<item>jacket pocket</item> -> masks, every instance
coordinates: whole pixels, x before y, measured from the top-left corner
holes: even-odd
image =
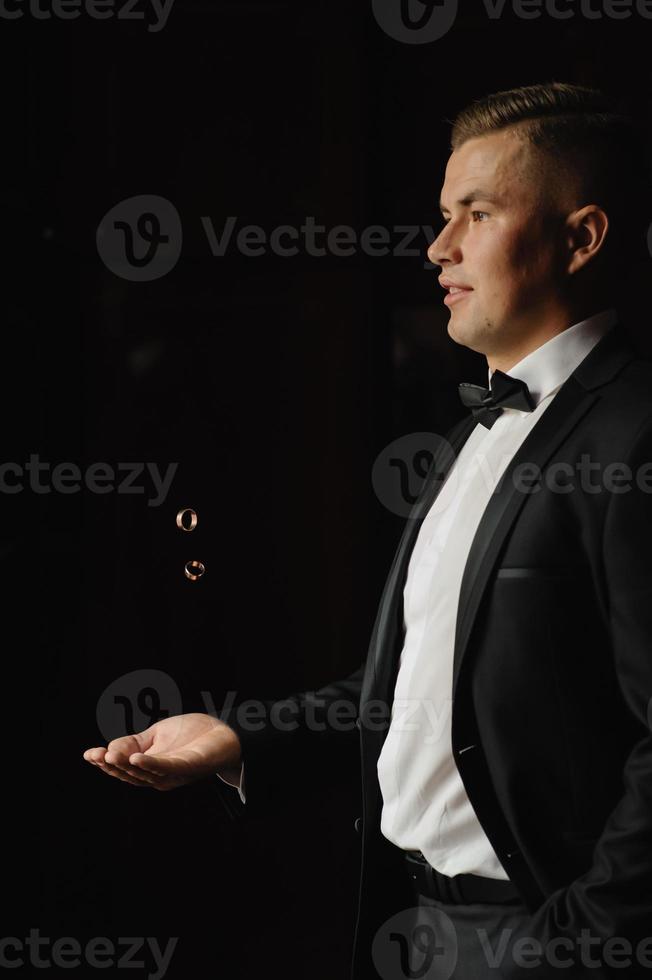
[[[551,568],[530,566],[528,567],[523,566],[519,567],[500,567],[497,571],[497,577],[515,579],[528,578],[551,579],[575,579],[580,569],[579,565],[578,567]]]

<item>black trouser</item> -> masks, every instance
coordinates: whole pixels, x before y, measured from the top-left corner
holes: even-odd
[[[504,904],[482,903],[450,905],[423,895],[418,895],[418,904],[412,911],[412,932],[410,972],[404,972],[405,976],[420,977],[424,980],[502,980],[533,976],[532,968],[522,965],[528,961],[522,959],[522,945],[514,948],[514,943],[527,933],[528,912],[519,900]]]
[[[402,914],[405,920],[390,927],[385,947],[398,970],[395,976],[425,980],[500,980],[538,976],[538,971],[527,965],[527,956],[523,960],[523,937],[527,935],[529,913],[511,883],[465,875],[452,878],[436,875],[423,859],[416,862],[406,858],[406,873],[413,889],[413,907]]]

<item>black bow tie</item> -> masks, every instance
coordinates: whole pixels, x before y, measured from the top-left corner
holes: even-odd
[[[490,388],[468,383],[462,383],[457,386],[462,401],[465,406],[471,408],[473,418],[488,428],[492,426],[502,412],[504,407],[510,407],[526,411],[532,411],[536,406],[526,383],[497,370],[491,375]]]

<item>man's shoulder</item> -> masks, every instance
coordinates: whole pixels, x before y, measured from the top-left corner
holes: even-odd
[[[652,417],[652,360],[637,355],[627,362],[612,382],[600,389],[601,400],[610,411],[616,413],[622,424],[640,424],[647,418]]]
[[[647,430],[652,438],[652,360],[636,353],[609,381],[593,391],[597,397],[597,401],[581,422],[577,433],[589,437],[591,446],[610,459],[614,453],[621,455],[629,450],[640,435]]]

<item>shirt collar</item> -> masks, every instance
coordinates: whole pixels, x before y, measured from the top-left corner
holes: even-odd
[[[609,308],[571,326],[553,337],[518,362],[506,373],[525,382],[536,405],[563,384],[597,343],[617,323],[618,317],[615,308]],[[488,378],[489,384],[493,372],[488,368]]]

